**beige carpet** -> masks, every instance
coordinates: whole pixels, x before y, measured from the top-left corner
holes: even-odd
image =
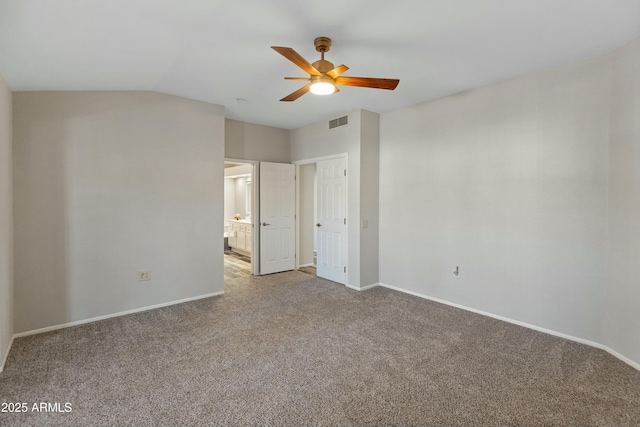
[[[640,425],[640,372],[600,350],[379,287],[360,293],[297,271],[263,277],[240,278],[227,282],[226,295],[15,340],[4,372],[0,374],[0,402],[70,402],[71,413],[0,413],[0,425],[256,425],[285,426],[490,425]]]

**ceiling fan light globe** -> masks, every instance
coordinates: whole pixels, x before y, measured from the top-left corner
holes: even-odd
[[[320,95],[326,95],[331,94],[335,92],[335,87],[332,83],[326,82],[316,82],[311,85],[310,90],[313,94]]]

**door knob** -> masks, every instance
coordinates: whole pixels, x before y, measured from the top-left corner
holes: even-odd
[[[317,222],[316,227],[321,227],[321,225],[322,224],[318,223]]]
[[[267,226],[271,225],[271,224],[264,222],[263,221],[262,226]]]

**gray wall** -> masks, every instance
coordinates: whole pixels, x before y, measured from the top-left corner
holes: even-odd
[[[640,188],[640,38],[616,52],[612,58],[612,92],[610,162],[609,217],[609,273],[605,284],[607,297],[605,331],[607,345],[622,354],[640,363]]]
[[[379,283],[379,156],[380,152],[379,137],[379,114],[361,109],[361,167],[360,220],[368,220],[368,227],[363,229],[360,223],[360,244],[361,268],[360,281],[361,287]]]
[[[222,238],[219,227],[222,221],[224,138],[224,112],[222,107],[153,92],[16,92],[13,97],[14,121],[15,285],[15,333],[217,292],[223,291]],[[151,282],[137,282],[137,271],[151,270]]]
[[[225,157],[233,159],[255,160],[269,162],[275,162],[288,163],[291,161],[290,144],[290,134],[288,130],[249,123],[229,119],[225,119]]]
[[[13,333],[13,220],[12,153],[12,94],[1,75],[0,77],[0,370],[1,372]]]
[[[359,288],[378,283],[378,211],[379,197],[378,170],[380,153],[379,148],[379,114],[364,110],[358,110],[348,114],[348,125],[330,130],[326,120],[291,131],[291,157],[293,161],[311,159],[339,154],[347,153],[347,211],[348,241],[347,245],[348,259],[347,284],[352,287]],[[369,228],[361,229],[361,219],[369,220]]]
[[[640,54],[637,41],[611,55],[511,80],[499,84],[381,115],[380,184],[380,279],[382,283],[609,346],[635,362],[640,364],[640,292],[637,279],[640,269],[636,254],[640,253],[640,127]],[[451,272],[457,264],[462,274],[456,279]]]
[[[380,278],[383,283],[585,339],[602,342],[601,329],[605,278],[605,246],[607,215],[607,170],[609,126],[610,67],[607,57],[560,68],[381,115],[380,198]],[[461,276],[456,279],[451,272],[460,265]]]
[[[348,114],[348,125],[329,130],[328,120],[323,121],[299,128],[291,131],[291,161],[311,159],[345,153],[348,155],[347,164],[347,192],[348,196],[347,211],[348,266],[347,277],[347,285],[360,288],[360,230],[359,226],[360,212],[360,123],[361,112],[357,110]]]

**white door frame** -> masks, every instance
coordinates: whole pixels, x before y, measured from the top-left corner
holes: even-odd
[[[348,157],[347,153],[342,153],[338,154],[311,158],[291,162],[296,166],[296,179],[295,184],[296,204],[295,227],[295,250],[297,255],[296,258],[296,269],[300,268],[300,214],[300,190],[299,179],[297,179],[300,175],[300,165],[314,164],[320,161],[340,158],[344,158],[347,171],[347,179],[345,187],[346,207],[347,224],[345,229],[346,245],[346,264],[347,272],[349,272],[349,267],[348,263],[349,259],[349,241],[348,234],[349,212],[348,208],[349,204],[348,183],[348,178],[349,174],[348,167]],[[317,202],[314,198],[314,211]],[[346,281],[348,284],[348,275]]]
[[[252,243],[251,252],[251,271],[253,275],[259,275],[260,248],[259,241],[259,231],[255,224],[260,213],[259,208],[259,161],[255,161],[243,159],[225,158],[224,161],[227,162],[250,164],[252,165],[251,208]]]

